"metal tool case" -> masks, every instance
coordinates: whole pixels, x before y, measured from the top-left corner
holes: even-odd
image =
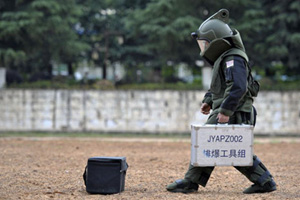
[[[191,164],[194,166],[252,166],[253,162],[253,125],[225,125],[221,124],[215,125],[197,125],[193,124],[191,127]]]

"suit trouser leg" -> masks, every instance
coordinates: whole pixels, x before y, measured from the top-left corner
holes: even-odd
[[[263,164],[257,156],[253,156],[253,165],[248,167],[238,167],[236,166],[235,168],[244,175],[252,182],[256,184],[258,184],[262,186],[266,183],[272,180],[272,176],[269,171]],[[214,167],[195,167],[190,164],[188,170],[185,175],[185,179],[189,180],[202,186],[205,187],[210,177],[210,176],[214,169]]]
[[[185,179],[189,180],[195,183],[199,184],[204,187],[205,187],[209,179],[211,174],[214,169],[214,167],[195,167],[190,164],[188,170],[185,175]],[[216,124],[217,122],[217,112],[213,112],[209,117],[206,123],[207,124]]]
[[[199,184],[204,187],[205,187],[209,179],[211,174],[214,169],[214,167],[195,167],[190,164],[189,167],[188,171],[186,173],[184,178],[193,182]]]
[[[253,157],[253,165],[248,167],[235,167],[236,169],[244,175],[252,182],[256,184],[258,184],[262,186],[266,183],[272,180],[272,176],[269,171],[261,161],[255,154]],[[253,107],[250,117],[249,115],[241,115],[242,121],[242,123],[244,118],[246,121],[246,125],[249,121],[249,123],[255,126],[256,122],[256,109]]]
[[[269,171],[260,160],[257,156],[254,155],[253,158],[253,165],[249,167],[235,167],[236,169],[244,175],[252,182],[256,184],[258,184],[262,186],[266,183],[272,180],[272,176]]]

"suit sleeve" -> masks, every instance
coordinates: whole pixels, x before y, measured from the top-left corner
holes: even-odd
[[[224,59],[224,61],[222,65],[222,69],[224,73],[225,77],[226,85],[226,89],[224,95],[224,99],[221,105],[220,112],[225,115],[230,116],[235,112],[239,103],[247,91],[247,71],[246,62],[242,57],[238,56],[231,56],[229,57]]]
[[[205,95],[203,101],[202,99],[202,103],[208,103],[206,104],[210,105],[211,108],[213,103],[212,99],[212,95],[209,89],[208,91]]]

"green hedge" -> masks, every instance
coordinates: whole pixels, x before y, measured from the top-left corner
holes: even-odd
[[[106,80],[101,80],[85,83],[76,82],[71,80],[62,81],[58,81],[52,80],[54,81],[40,81],[29,83],[30,82],[19,84],[14,84],[7,87],[8,88],[34,89],[70,89],[74,90],[79,89],[85,89],[108,90],[203,90],[202,85],[199,81],[192,83],[184,83],[180,82],[174,83],[142,83],[115,85],[111,82]],[[261,86],[261,90],[274,91],[283,91],[300,90],[300,80],[292,81],[276,81],[264,78],[259,81]]]
[[[178,82],[180,83],[150,83],[132,84],[128,84],[117,86],[117,89],[124,90],[202,90],[202,86],[201,84],[191,83],[184,83]]]
[[[300,90],[300,80],[288,81],[273,80],[268,78],[264,78],[259,81],[260,82],[261,90],[272,91],[287,91],[296,90]]]

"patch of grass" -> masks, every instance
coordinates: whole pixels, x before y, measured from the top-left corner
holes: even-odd
[[[177,83],[149,83],[131,84],[126,84],[117,86],[117,89],[122,90],[201,90],[203,89],[201,84],[195,83],[190,83],[192,84],[179,82]]]

